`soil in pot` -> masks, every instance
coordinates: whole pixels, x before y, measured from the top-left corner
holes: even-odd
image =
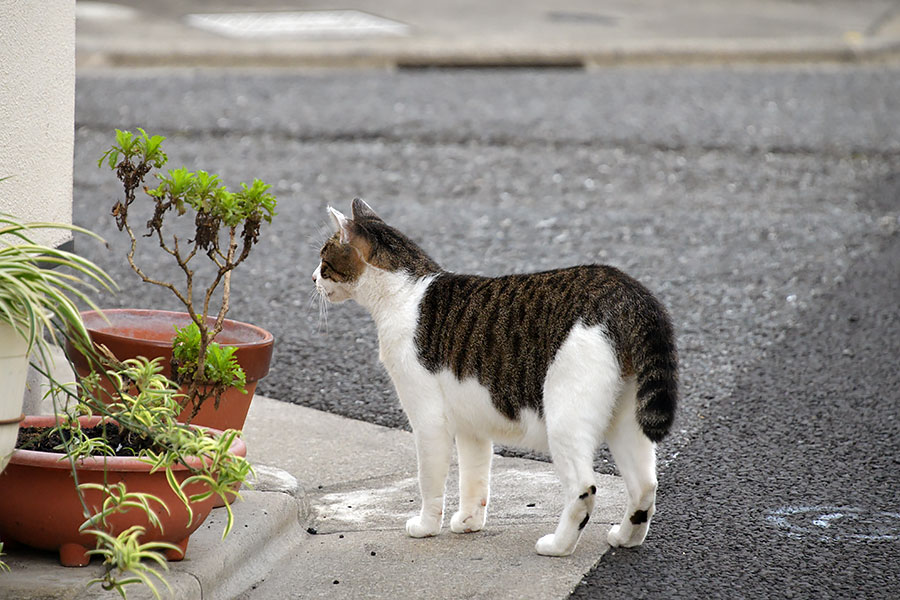
[[[155,448],[151,440],[129,431],[124,431],[114,423],[102,423],[95,426],[82,428],[86,435],[93,438],[104,438],[117,456],[129,457],[134,456],[143,450]],[[63,441],[57,430],[51,430],[45,427],[20,427],[15,447],[19,449],[55,453],[61,452],[59,448]]]

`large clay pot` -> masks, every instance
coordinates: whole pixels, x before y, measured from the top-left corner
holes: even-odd
[[[93,341],[107,346],[120,361],[141,356],[148,358],[162,357],[163,375],[171,378],[172,343],[176,326],[182,328],[192,321],[187,313],[153,310],[127,309],[109,309],[102,312],[88,311],[80,313]],[[252,325],[225,319],[223,331],[214,338],[217,343],[237,347],[236,357],[246,376],[246,394],[232,388],[224,393],[217,408],[213,397],[204,402],[198,414],[192,419],[190,423],[220,429],[242,429],[258,381],[268,373],[275,338],[268,331]],[[84,356],[67,344],[67,350],[78,374],[81,378],[91,372]],[[186,407],[179,420],[185,420],[191,415],[191,407]]]
[[[58,552],[61,564],[65,566],[85,566],[91,558],[85,552],[95,546],[96,537],[77,531],[85,519],[71,474],[71,466],[64,454],[15,449],[6,470],[0,476],[0,540]],[[169,550],[165,553],[168,560],[181,560],[184,556],[190,535],[201,525],[213,508],[215,497],[192,503],[193,520],[189,519],[187,509],[170,487],[164,469],[150,474],[151,465],[130,457],[91,457],[76,462],[77,479],[82,483],[113,484],[124,481],[128,491],[148,493],[157,496],[168,506],[169,512],[155,503],[151,503],[162,525],[162,530],[150,524],[142,511],[134,509],[112,515],[108,520],[114,536],[133,525],[143,525],[146,530],[141,542],[163,541],[175,544],[180,551]],[[51,427],[55,422],[56,416],[27,416],[22,427]],[[93,514],[99,511],[105,494],[95,490],[87,490],[84,497]],[[246,456],[246,446],[240,438],[235,438],[230,451],[239,456]],[[173,467],[176,480],[182,483],[191,473],[182,464]],[[185,488],[188,496],[205,491],[204,483],[194,483]],[[80,417],[81,426],[95,426],[102,417]],[[199,466],[201,458],[190,457],[186,460],[193,466]]]

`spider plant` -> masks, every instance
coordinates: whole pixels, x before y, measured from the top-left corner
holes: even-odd
[[[31,232],[40,229],[66,229],[100,239],[96,234],[77,226],[57,223],[21,223],[10,215],[0,212],[0,323],[6,323],[27,341],[29,353],[35,346],[45,363],[49,356],[49,345],[58,341],[50,320],[56,315],[78,339],[88,341],[89,337],[73,299],[98,310],[87,293],[97,291],[98,286],[111,291],[116,287],[111,278],[95,264],[70,252],[36,243]],[[52,340],[46,340],[41,334],[48,331]]]
[[[152,466],[152,471],[164,471],[167,482],[193,522],[195,515],[192,504],[216,496],[224,500],[231,494],[241,498],[237,488],[250,477],[253,468],[246,459],[231,452],[231,445],[240,433],[231,429],[215,436],[203,428],[190,427],[176,421],[180,410],[178,385],[163,376],[159,357],[152,360],[142,357],[121,362],[104,352],[103,347],[86,347],[79,351],[96,353],[93,360],[110,368],[104,373],[115,385],[118,401],[108,404],[99,399],[101,375],[97,372],[81,380],[79,387],[58,383],[48,371],[43,373],[51,382],[50,391],[59,421],[43,435],[55,435],[63,442],[57,446],[71,464],[73,481],[86,518],[79,530],[96,538],[96,547],[87,554],[103,557],[104,571],[101,577],[91,580],[88,585],[99,584],[104,590],[116,590],[122,598],[127,598],[127,587],[144,584],[157,599],[161,598],[156,584],[161,582],[168,588],[164,573],[169,568],[158,551],[179,549],[175,545],[159,541],[142,541],[146,531],[142,526],[134,525],[116,534],[110,527],[107,517],[133,509],[146,515],[149,524],[161,530],[158,510],[170,513],[171,506],[152,494],[128,490],[124,483],[80,483],[75,463],[79,458],[112,454],[106,428],[91,436],[79,425],[78,416],[104,416],[121,431],[132,437],[153,440],[153,447],[133,450],[135,458]],[[100,492],[105,496],[100,507],[90,507],[85,497],[86,491]],[[222,539],[233,529],[234,517],[230,505],[225,501],[226,523]],[[190,471],[187,477],[180,482],[173,471],[178,464]],[[206,488],[199,491],[194,487],[199,481]],[[62,331],[60,335],[71,335],[70,331]],[[194,456],[202,461],[187,461]]]

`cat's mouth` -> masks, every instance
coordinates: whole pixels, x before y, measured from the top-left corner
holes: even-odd
[[[322,286],[317,286],[317,290],[319,295],[329,300],[333,297],[336,292],[335,290],[330,291],[326,289]]]

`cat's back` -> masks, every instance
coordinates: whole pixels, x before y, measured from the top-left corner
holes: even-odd
[[[586,265],[542,272],[491,277],[444,273],[437,275],[428,287],[420,303],[415,342],[420,359],[429,371],[449,370],[460,380],[473,377],[489,389],[502,412],[513,418],[520,403],[539,410],[544,376],[548,366],[576,323],[591,327],[602,327],[614,345],[624,350],[642,322],[668,318],[661,306],[644,286],[618,269],[604,265]],[[508,398],[511,405],[503,406]]]
[[[420,302],[419,332],[423,340],[437,336],[443,340],[462,334],[465,338],[480,333],[473,329],[478,325],[489,326],[489,330],[481,333],[496,332],[509,329],[512,336],[523,327],[531,327],[534,334],[543,329],[545,334],[551,334],[558,328],[563,336],[579,319],[586,325],[606,325],[608,320],[620,318],[624,312],[645,310],[658,303],[646,287],[617,268],[606,265],[583,265],[532,273],[488,277],[444,272],[435,277]]]

